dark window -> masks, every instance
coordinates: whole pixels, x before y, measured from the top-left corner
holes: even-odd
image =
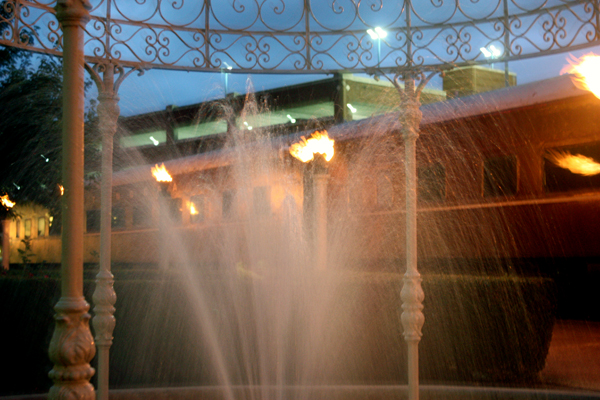
[[[49,221],[49,235],[54,236],[60,235],[61,233],[61,222],[60,218],[57,218],[53,216],[50,216]]]
[[[152,222],[152,218],[151,207],[147,204],[139,204],[133,207],[132,224],[137,227],[144,226],[150,226]]]
[[[38,237],[40,237],[45,236],[46,228],[46,222],[45,217],[39,217],[38,220]]]
[[[205,211],[205,195],[197,195],[190,198],[190,223],[199,223],[203,221],[205,217],[204,215]]]
[[[232,190],[228,190],[223,192],[222,197],[222,214],[223,218],[229,218],[233,217],[234,213],[235,192]]]
[[[600,142],[595,142],[582,145],[568,146],[546,150],[544,157],[545,186],[547,191],[552,192],[587,190],[600,188]]]
[[[177,224],[181,224],[182,220],[182,199],[180,198],[176,198],[172,199],[169,199],[169,216],[171,220],[172,223]]]
[[[501,157],[490,158],[484,161],[484,196],[508,196],[516,194],[517,190],[517,165],[515,156],[503,156]]]
[[[15,221],[16,225],[16,238],[20,238],[21,232],[21,221],[19,220],[17,220]]]
[[[126,227],[125,226],[125,209],[120,207],[113,207],[112,210],[112,217],[111,222],[112,228],[118,229]]]
[[[446,194],[446,175],[444,166],[440,163],[434,163],[418,168],[417,172],[418,178],[418,198],[420,201],[429,202],[444,201]]]
[[[270,193],[269,186],[263,186],[261,187],[255,187],[253,190],[253,207],[255,215],[264,216],[271,214]]]
[[[26,219],[24,222],[24,235],[27,239],[27,237],[31,237],[32,221],[31,219]]]
[[[377,178],[377,207],[384,209],[388,209],[392,207],[394,200],[394,188],[391,180],[388,176],[384,175],[379,175]]]
[[[88,233],[95,232],[99,232],[100,230],[100,210],[88,210],[86,213],[86,230]]]

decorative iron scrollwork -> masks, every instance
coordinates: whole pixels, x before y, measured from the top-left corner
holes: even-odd
[[[235,0],[231,2],[176,0],[142,0],[134,2],[122,0],[96,0],[91,2],[91,21],[86,27],[86,54],[88,63],[98,63],[106,59],[115,60],[121,65],[131,67],[138,65],[155,68],[210,71],[218,71],[225,62],[234,67],[233,72],[322,73],[338,70],[359,71],[374,67],[402,70],[451,64],[456,65],[481,64],[492,62],[484,57],[479,49],[493,44],[502,53],[493,62],[510,61],[600,44],[600,13],[598,0],[493,0],[489,1],[459,0],[400,1],[394,0],[269,0]],[[59,55],[61,51],[61,33],[54,14],[55,0],[10,0],[4,3],[4,12],[0,17],[0,25],[4,26],[0,44],[30,49],[39,52]],[[389,33],[385,39],[372,39],[365,31],[379,25]]]

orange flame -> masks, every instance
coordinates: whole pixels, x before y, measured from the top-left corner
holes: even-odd
[[[326,161],[330,161],[334,155],[334,140],[329,138],[326,130],[322,131],[315,131],[307,141],[305,137],[301,137],[300,142],[292,144],[289,150],[291,155],[305,163],[313,160],[315,154],[323,154]]]
[[[12,208],[16,203],[10,200],[8,194],[3,195],[5,196],[0,196],[0,203],[5,207],[8,209],[8,208]]]
[[[568,170],[572,173],[587,176],[592,176],[600,173],[600,164],[593,159],[580,154],[572,155],[571,153],[567,152],[550,151],[545,157],[558,166]]]
[[[64,187],[60,184],[58,184],[58,187],[60,191],[61,196],[64,195]]]
[[[162,163],[160,167],[156,163],[155,165],[151,170],[152,174],[158,182],[169,182],[173,181],[171,176],[166,169],[164,165],[164,163]]]
[[[581,59],[571,58],[569,61],[570,66],[564,68],[560,73],[569,73],[574,75],[573,80],[576,86],[593,93],[596,97],[600,99],[600,56],[591,53],[579,58]]]
[[[198,213],[198,211],[195,206],[194,203],[190,202],[189,205],[190,211],[190,215],[197,215]]]

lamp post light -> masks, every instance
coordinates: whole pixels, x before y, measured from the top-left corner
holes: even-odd
[[[502,56],[504,52],[492,44],[491,44],[486,47],[481,47],[480,50],[484,57],[493,60]],[[508,61],[505,60],[504,65],[505,85],[506,87],[510,86],[509,73]],[[508,44],[505,40],[505,48],[508,49]],[[491,68],[494,69],[494,62],[491,63]]]
[[[312,195],[304,197],[309,204],[305,204],[304,210],[309,214],[308,219],[312,234],[312,247],[315,252],[316,268],[320,270],[325,270],[327,266],[327,187],[329,176],[327,163],[331,160],[334,154],[334,140],[329,138],[327,131],[318,131],[313,133],[307,141],[303,136],[300,141],[291,145],[289,150],[291,155],[307,164],[307,169],[305,169],[305,174],[309,174],[306,183],[305,190],[310,190]]]
[[[223,78],[224,90],[224,97],[227,97],[228,91],[228,79],[229,73],[225,71],[230,71],[234,68],[227,63],[228,62],[222,62],[225,67],[224,69],[223,66],[220,70],[221,74]]]
[[[381,43],[381,39],[387,37],[388,33],[380,27],[376,27],[373,29],[368,29],[367,32],[371,38],[371,39],[376,40],[377,40],[377,65],[379,68],[380,61]]]

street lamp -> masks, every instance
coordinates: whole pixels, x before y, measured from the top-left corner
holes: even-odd
[[[227,96],[228,92],[228,79],[229,73],[227,72],[225,72],[225,70],[230,71],[234,68],[227,63],[228,62],[223,62],[223,64],[225,67],[226,68],[221,68],[221,72],[222,76],[224,79],[224,89],[225,97]]]
[[[482,54],[483,54],[485,58],[495,59],[501,56],[503,52],[492,44],[487,47],[481,47],[480,50]],[[492,70],[494,68],[494,64],[492,62],[491,66]]]
[[[379,66],[380,62],[381,43],[381,39],[387,37],[387,32],[380,27],[376,27],[373,29],[368,29],[367,32],[371,38],[371,39],[375,40],[376,38],[378,46],[377,53],[377,66]]]

